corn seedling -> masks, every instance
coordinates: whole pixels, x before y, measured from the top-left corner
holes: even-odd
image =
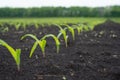
[[[18,30],[20,28],[21,24],[19,23],[15,25],[16,30]]]
[[[60,26],[56,24],[55,24],[60,30],[59,34],[57,36],[58,40],[62,34],[66,45],[67,48],[68,37],[66,33],[66,28],[64,29]]]
[[[52,37],[55,41],[57,49],[57,53],[59,53],[59,49],[60,43],[59,39],[54,35],[52,34],[47,34],[49,35],[45,35],[41,40],[44,40],[49,37]]]
[[[9,45],[4,41],[0,39],[0,45],[1,45],[7,48],[11,54],[15,61],[17,66],[18,72],[20,69],[20,59],[21,49],[17,49],[15,50]]]
[[[0,26],[0,32],[5,33],[3,32],[8,32],[9,30],[10,29],[6,26],[3,26],[5,25],[1,23]]]
[[[78,29],[77,30],[79,36],[80,32],[85,31],[89,31],[90,29],[88,25],[82,24],[77,24],[79,25],[75,25],[74,29]]]
[[[42,51],[43,57],[45,57],[45,52],[46,40],[39,40],[35,35],[31,34],[25,34],[25,35],[21,37],[21,40],[27,37],[29,37],[33,38],[36,42],[35,41],[32,47],[30,52],[30,56],[29,57],[31,58],[33,54],[33,53],[35,50],[38,44],[39,46],[40,47]]]
[[[22,35],[21,40],[25,38],[26,37],[30,37],[34,39],[35,40],[37,41],[34,43],[30,52],[30,56],[29,56],[30,58],[33,54],[33,53],[35,50],[37,46],[38,45],[39,45],[42,51],[43,55],[44,58],[45,56],[45,52],[46,40],[44,40],[48,37],[53,37],[54,41],[55,39],[57,50],[57,54],[59,51],[59,47],[60,43],[58,39],[55,35],[51,34],[45,35],[43,38],[39,39],[34,35],[30,34],[27,34],[23,36]]]
[[[46,25],[43,23],[41,23],[41,27],[44,27]]]
[[[35,28],[38,29],[39,28],[39,24],[35,23]]]
[[[25,30],[26,29],[26,25],[28,24],[25,23],[21,23],[22,28]]]
[[[83,28],[85,31],[89,31],[90,30],[90,26],[87,24],[83,24]]]
[[[74,28],[73,28],[66,24],[62,24],[64,25],[68,28],[65,29],[68,29],[70,32],[72,36],[73,40],[75,40],[75,33]]]
[[[79,36],[81,31],[82,33],[83,29],[83,25],[82,26],[81,24],[77,26],[76,24],[75,29],[77,29],[78,34]]]

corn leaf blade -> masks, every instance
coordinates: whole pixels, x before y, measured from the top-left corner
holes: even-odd
[[[33,45],[31,49],[29,57],[31,58],[38,44],[37,40]]]

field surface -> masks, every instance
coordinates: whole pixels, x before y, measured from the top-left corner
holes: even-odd
[[[71,17],[63,18],[59,17],[61,18],[57,17],[58,18],[52,17],[54,18],[2,18],[0,19],[0,23],[3,22],[10,22],[17,23],[15,22],[29,23],[42,23],[40,24],[47,23],[51,23],[49,24],[56,23],[60,24],[63,23],[88,23],[92,25],[97,25],[95,24],[101,23],[108,19],[110,19],[116,22],[119,22],[120,24],[120,18],[94,18],[90,17],[86,18],[82,17],[84,18],[80,17],[75,18]]]
[[[0,46],[0,80],[120,80],[120,29],[120,24],[109,20],[105,21],[107,19],[98,19],[98,23],[99,21],[101,24],[96,23],[98,24],[93,23],[95,24],[94,30],[85,32],[84,31],[79,35],[77,35],[77,31],[75,31],[76,36],[74,42],[69,32],[68,33],[69,36],[68,41],[68,47],[66,48],[64,42],[62,38],[60,38],[61,44],[60,49],[60,53],[58,54],[56,53],[56,49],[55,44],[53,39],[50,38],[46,40],[50,42],[47,43],[46,52],[46,56],[44,59],[40,48],[38,46],[32,57],[33,58],[29,58],[29,53],[34,41],[33,39],[29,38],[26,39],[21,41],[20,38],[23,35],[27,33],[35,34],[38,38],[40,38],[46,34],[52,33],[56,35],[58,34],[59,30],[56,26],[52,25],[45,25],[45,27],[40,27],[36,30],[35,26],[30,26],[25,29],[26,30],[22,29],[17,30],[13,27],[10,27],[9,31],[8,32],[0,33],[0,38],[4,40],[9,44],[15,48],[20,48],[22,49],[21,60],[21,70],[18,72],[16,68],[16,65],[11,55],[5,47]],[[81,23],[82,19],[78,19],[78,23],[80,21]],[[119,22],[119,19],[113,19]],[[73,23],[71,22],[66,22],[69,23]],[[92,18],[91,20],[88,20],[91,22]],[[0,20],[2,21],[6,20],[4,19],[5,20]],[[15,20],[16,21],[19,19]],[[94,18],[93,21],[94,23]],[[57,22],[60,23],[62,22]],[[100,22],[105,22],[103,23]]]

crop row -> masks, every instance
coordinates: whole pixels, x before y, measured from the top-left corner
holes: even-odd
[[[77,30],[79,36],[80,32],[85,31],[91,30],[90,29],[90,27],[84,24],[81,24],[70,26],[66,24],[59,25],[57,24],[53,24],[59,28],[59,32],[57,36],[53,34],[49,34],[45,35],[41,38],[40,39],[35,36],[36,35],[30,34],[26,34],[21,37],[21,41],[22,40],[27,37],[30,37],[35,40],[35,41],[30,51],[30,53],[29,57],[31,58],[34,52],[38,45],[40,47],[44,58],[45,56],[45,52],[46,42],[47,44],[46,38],[52,37],[54,40],[56,45],[56,49],[57,53],[59,53],[60,43],[61,45],[60,40],[59,42],[61,35],[63,38],[66,46],[67,48],[68,39],[69,35],[68,37],[67,32],[68,30],[71,34],[74,41],[75,39],[75,30]],[[15,49],[6,42],[4,40],[0,39],[0,45],[6,47],[11,54],[14,59],[17,66],[18,72],[20,69],[20,64],[21,60],[20,62],[21,49]],[[60,26],[65,26],[65,28],[64,28]]]
[[[29,26],[33,26],[37,29],[39,26],[43,27],[47,24],[42,23],[44,24],[34,23],[28,23],[30,24],[26,23],[18,23],[20,22],[12,23],[13,22],[8,23],[2,22],[4,23],[0,23],[0,32],[4,33],[5,32],[9,31],[10,28],[15,28],[15,30],[19,30],[21,27],[23,30],[27,30],[25,29]],[[52,24],[47,23],[48,26]]]

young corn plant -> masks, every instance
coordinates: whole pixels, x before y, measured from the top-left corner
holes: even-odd
[[[77,30],[79,36],[81,34],[79,33],[83,31],[83,25],[81,24],[77,25],[76,25],[74,29],[78,29]]]
[[[19,23],[17,24],[15,24],[16,31],[17,30],[20,28],[21,24]]]
[[[51,34],[48,34],[44,36],[41,40],[45,40],[46,38],[51,37],[53,38],[56,44],[57,52],[58,53],[59,53],[60,41],[59,40],[55,35]]]
[[[22,26],[23,30],[25,30],[27,25],[26,23],[21,23],[21,28]]]
[[[9,30],[9,29],[6,25],[5,27],[3,23],[1,23],[0,26],[0,32],[3,33],[10,31]]]
[[[36,29],[40,28],[39,27],[39,24],[35,23],[34,24]]]
[[[39,40],[35,35],[31,34],[25,34],[25,35],[21,37],[21,41],[22,40],[27,37],[30,37],[34,39],[35,41],[31,49],[29,57],[31,58],[34,52],[38,45],[40,45],[38,46],[42,49],[41,50],[44,58],[45,56],[45,52],[46,40]]]
[[[39,39],[34,35],[32,34],[27,34],[23,36],[22,35],[21,40],[27,37],[29,37],[33,38],[36,42],[35,41],[32,47],[30,52],[30,56],[29,57],[31,58],[38,44],[40,46],[43,56],[44,57],[45,57],[45,53],[46,39],[48,37],[53,37],[54,41],[55,39],[57,50],[57,54],[59,51],[59,47],[60,43],[58,39],[55,35],[51,34],[45,35],[43,38]]]
[[[66,30],[67,28],[70,32],[72,36],[73,40],[75,40],[75,33],[74,28],[69,26],[70,25],[64,24],[63,25],[67,27]]]
[[[15,61],[17,66],[18,71],[20,71],[20,59],[21,49],[15,49],[17,50],[14,49],[4,41],[0,39],[0,45],[6,47],[11,54]]]
[[[57,36],[58,40],[62,34],[66,45],[67,48],[68,39],[68,35],[66,33],[66,28],[63,29],[60,25],[55,24],[60,30],[58,35]]]
[[[88,25],[86,24],[85,26],[85,23],[83,27],[85,31],[89,31],[90,30]]]
[[[92,30],[88,24],[77,24],[79,25],[75,25],[74,29],[77,29],[78,35],[80,35],[80,32],[85,31],[87,31]]]
[[[82,27],[77,27],[78,34],[79,36],[81,31],[82,33],[83,29]]]

